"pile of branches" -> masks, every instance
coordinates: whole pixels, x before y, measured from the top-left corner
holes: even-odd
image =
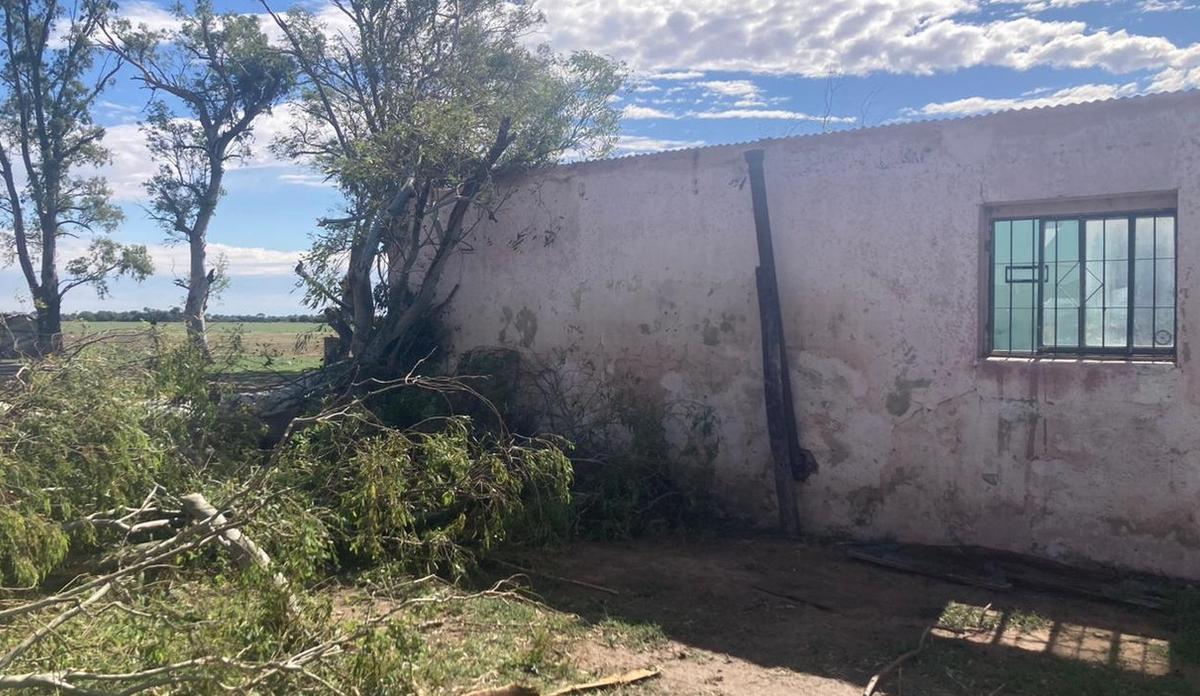
[[[433,573],[412,581],[412,570],[461,572],[474,554],[515,535],[530,511],[565,505],[571,465],[553,444],[494,436],[480,441],[460,419],[425,424],[421,429],[392,427],[371,406],[389,394],[409,389],[438,393],[470,390],[451,380],[416,376],[353,383],[312,412],[292,418],[273,447],[260,449],[261,429],[220,394],[207,371],[212,363],[185,344],[133,358],[124,349],[105,355],[97,348],[55,363],[30,365],[0,404],[0,575],[7,587],[0,588],[0,689],[74,694],[320,692],[350,690],[381,692],[397,688],[404,642],[394,635],[396,614],[419,604],[472,598],[443,586],[431,594]],[[376,613],[355,622],[333,621],[330,595],[319,591],[342,569],[391,564],[397,569],[377,591]],[[386,650],[370,648],[382,633],[389,636]],[[481,594],[510,596],[495,587]]]
[[[197,492],[176,498],[154,490],[140,506],[93,513],[80,520],[78,524],[120,530],[123,539],[100,561],[104,571],[79,575],[55,591],[32,599],[7,599],[0,607],[0,622],[9,625],[9,633],[21,635],[0,657],[0,690],[39,689],[68,694],[131,694],[186,685],[189,692],[221,691],[243,693],[274,690],[288,683],[293,690],[340,691],[317,667],[327,659],[342,655],[415,604],[468,599],[487,595],[510,596],[498,587],[470,595],[422,596],[398,599],[350,629],[322,630],[304,600],[283,575],[273,569],[270,557],[240,530],[268,502],[261,492],[266,477],[245,484],[230,498],[223,513]],[[263,659],[211,653],[128,671],[106,672],[66,666],[43,671],[12,669],[47,641],[61,640],[60,633],[72,623],[86,623],[107,613],[118,612],[145,619],[154,619],[147,609],[148,576],[158,569],[178,570],[185,558],[220,548],[245,572],[265,576],[283,601],[287,619],[302,630],[292,649]],[[410,588],[436,581],[433,575],[407,582]],[[168,618],[172,612],[161,604],[153,608]]]

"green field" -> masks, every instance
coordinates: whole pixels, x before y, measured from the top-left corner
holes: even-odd
[[[235,362],[235,370],[246,371],[297,372],[318,367],[321,362],[323,337],[332,333],[322,324],[295,322],[214,322],[209,324],[209,340],[215,352],[229,349],[236,342],[240,342],[242,356]],[[185,331],[181,322],[159,323],[153,326],[147,322],[123,321],[99,322],[66,321],[62,326],[67,343],[100,334],[111,336],[112,340],[145,341],[151,330],[161,331],[170,336],[183,336]]]

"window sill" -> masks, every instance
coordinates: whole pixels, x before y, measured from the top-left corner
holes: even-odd
[[[1177,368],[1179,363],[1175,357],[1157,356],[1138,357],[1120,356],[1016,356],[990,355],[983,358],[983,362],[1006,364],[1012,363],[1031,364],[1029,363],[1100,365],[1108,364],[1141,365]]]

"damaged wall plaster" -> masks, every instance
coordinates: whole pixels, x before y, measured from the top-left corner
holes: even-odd
[[[1200,270],[1200,93],[1185,93],[763,142],[767,185],[796,404],[804,445],[816,453],[821,469],[797,491],[803,524],[816,532],[934,543],[970,543],[1064,558],[1081,557],[1200,579],[1200,366],[1191,361],[1190,344],[1200,337],[1200,304],[1192,292]],[[775,519],[764,411],[754,273],[756,249],[743,146],[726,146],[565,166],[534,173],[516,182],[514,195],[448,277],[461,286],[448,314],[457,350],[496,343],[535,352],[567,348],[610,369],[631,371],[669,397],[705,403],[717,414],[721,447],[714,464],[716,493],[730,510],[766,525]],[[1178,204],[1178,362],[1010,361],[981,358],[984,207],[995,204],[1143,193],[1168,192]],[[517,236],[545,239],[546,243],[511,245]]]

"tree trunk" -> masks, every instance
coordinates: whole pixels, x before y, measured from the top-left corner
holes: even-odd
[[[47,355],[62,350],[61,299],[57,267],[57,222],[56,211],[40,212],[38,218],[42,241],[40,279],[40,293],[34,296],[37,314],[38,332],[37,348],[40,355]]]
[[[206,356],[211,355],[207,340],[205,315],[213,281],[215,276],[214,270],[207,268],[206,249],[207,229],[214,213],[220,196],[224,170],[223,166],[224,146],[220,146],[210,158],[211,168],[205,194],[200,203],[193,229],[188,235],[190,264],[189,269],[188,291],[184,311],[185,323],[189,339]]]
[[[205,313],[213,276],[206,269],[206,251],[204,238],[194,233],[189,240],[190,256],[190,265],[187,297],[185,302],[184,317],[189,339],[206,355],[210,354],[207,342]]]
[[[56,292],[43,292],[41,296],[35,299],[37,330],[36,348],[39,355],[47,355],[61,350],[63,346],[62,337],[61,310],[61,299]]]

